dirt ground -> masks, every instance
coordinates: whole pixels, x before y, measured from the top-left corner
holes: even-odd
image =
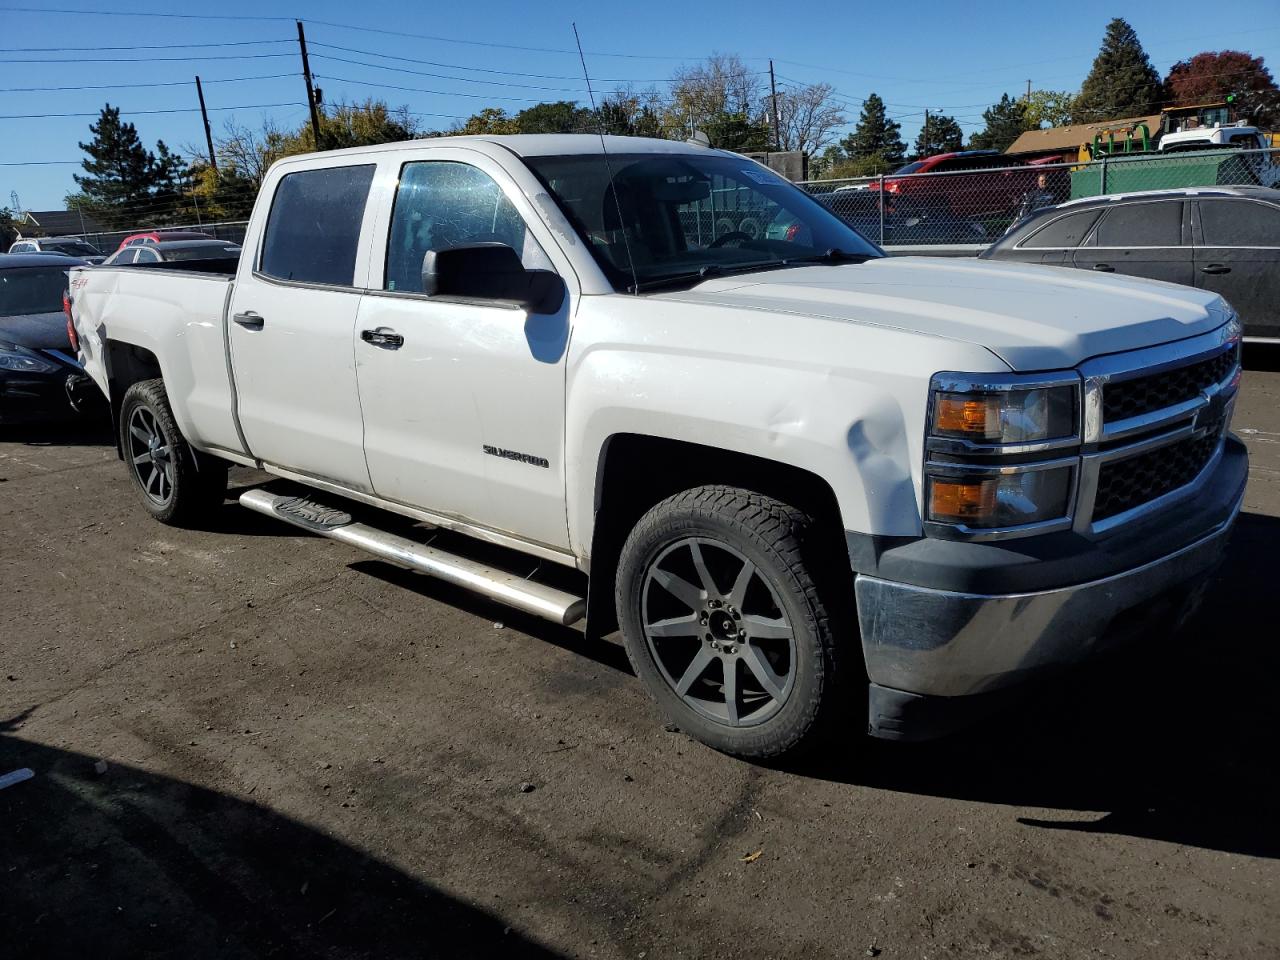
[[[770,768],[730,759],[665,728],[614,643],[592,642],[228,504],[205,531],[177,531],[146,519],[103,435],[52,429],[0,433],[0,773],[30,766],[35,778],[0,791],[0,953],[7,957],[601,957],[834,957],[1269,958],[1280,956],[1280,843],[1275,575],[1280,529],[1280,372],[1249,370],[1234,424],[1254,456],[1244,512],[1204,611],[1193,624],[1077,674],[977,731],[925,746],[865,744],[851,728],[846,749],[820,762]],[[233,470],[237,487],[263,478]]]

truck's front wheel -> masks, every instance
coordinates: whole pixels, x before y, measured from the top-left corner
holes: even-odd
[[[200,465],[178,428],[160,378],[136,383],[129,387],[122,400],[118,426],[121,448],[135,486],[141,495],[143,505],[153,517],[167,524],[184,525],[191,523],[221,503],[225,496],[228,464],[224,461],[206,457]]]
[[[814,734],[835,706],[835,653],[832,623],[809,565],[806,546],[811,519],[797,509],[766,496],[730,487],[706,486],[682,492],[654,506],[637,524],[623,547],[616,589],[625,647],[634,668],[662,708],[683,730],[719,750],[746,757],[771,757],[792,750]]]

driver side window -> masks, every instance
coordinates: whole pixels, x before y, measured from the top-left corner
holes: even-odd
[[[526,269],[552,269],[551,263],[497,183],[486,173],[468,164],[450,161],[420,161],[403,165],[394,204],[388,242],[384,288],[394,292],[422,292],[422,261],[427,252],[466,244],[492,242],[504,243],[517,251]]]

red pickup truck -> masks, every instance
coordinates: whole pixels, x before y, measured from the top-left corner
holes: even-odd
[[[1037,173],[1042,171],[993,150],[973,150],[939,154],[908,163],[883,180],[886,207],[946,212],[954,216],[967,218],[1003,215],[1017,210],[1025,194],[1035,186]],[[881,190],[881,183],[877,181],[868,185],[871,191]]]

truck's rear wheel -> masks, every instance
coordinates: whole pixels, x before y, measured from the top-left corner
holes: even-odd
[[[807,562],[805,533],[812,521],[801,511],[768,497],[736,488],[708,486],[682,492],[653,507],[635,526],[621,553],[616,598],[630,662],[666,714],[688,733],[719,750],[746,757],[770,757],[790,751],[814,735],[834,709],[835,689],[834,637],[831,621]]]
[[[121,446],[131,477],[145,507],[152,516],[164,523],[175,525],[189,524],[220,504],[226,496],[227,462],[208,457],[198,464],[195,455],[182,436],[175,421],[160,378],[134,383],[123,396],[118,427]]]

